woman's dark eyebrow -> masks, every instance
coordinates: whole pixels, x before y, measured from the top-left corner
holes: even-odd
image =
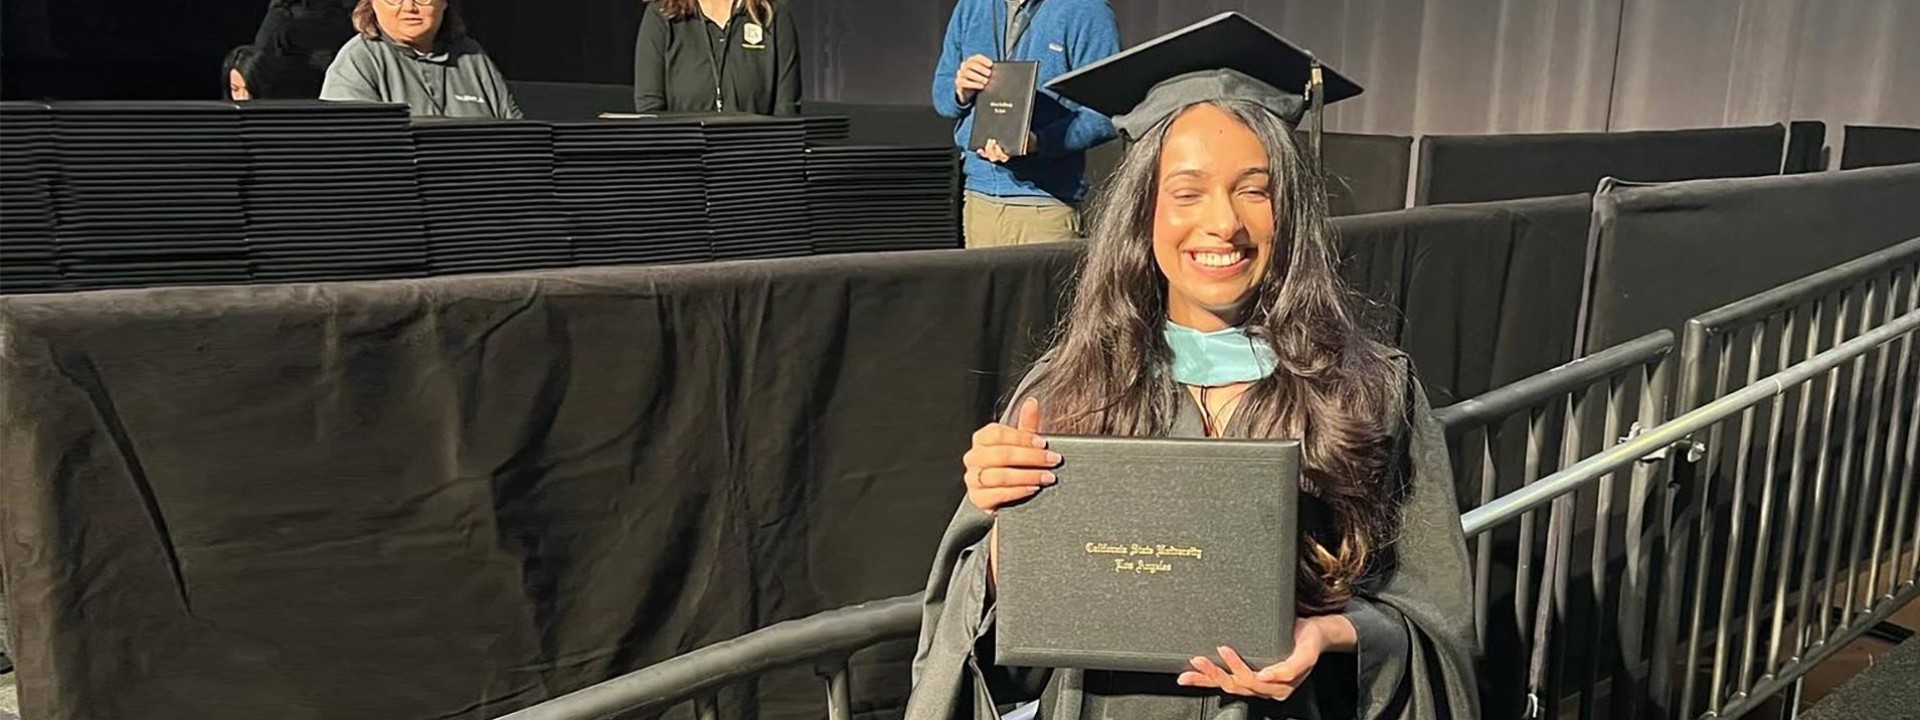
[[[1210,176],[1206,171],[1198,168],[1185,168],[1171,172],[1160,178],[1164,181],[1182,177],[1189,177],[1204,179]],[[1235,175],[1236,179],[1243,179],[1255,175],[1272,175],[1271,170],[1265,165],[1245,167]]]

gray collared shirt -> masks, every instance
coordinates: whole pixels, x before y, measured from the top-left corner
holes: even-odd
[[[469,118],[520,119],[522,115],[501,74],[478,43],[466,37],[432,53],[422,53],[386,39],[356,36],[343,46],[328,69],[320,95],[321,100],[403,103],[409,106],[412,115]]]

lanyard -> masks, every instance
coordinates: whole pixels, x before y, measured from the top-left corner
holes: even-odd
[[[703,37],[710,56],[710,67],[714,83],[714,111],[724,112],[723,78],[735,27],[739,24],[739,6],[737,2],[723,29],[723,34],[718,54],[715,56],[710,28],[702,27]],[[711,19],[707,18],[703,14],[700,19],[704,23],[712,23]]]

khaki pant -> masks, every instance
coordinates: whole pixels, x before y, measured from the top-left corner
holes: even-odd
[[[981,195],[968,194],[964,197],[963,218],[966,248],[976,248],[1041,243],[1078,239],[1081,235],[1081,222],[1078,210],[1068,205],[1019,205],[1002,203]]]

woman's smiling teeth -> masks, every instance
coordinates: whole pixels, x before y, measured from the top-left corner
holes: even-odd
[[[1209,267],[1228,267],[1240,262],[1246,257],[1246,252],[1240,248],[1224,252],[1215,252],[1203,251],[1190,253],[1196,263]]]

